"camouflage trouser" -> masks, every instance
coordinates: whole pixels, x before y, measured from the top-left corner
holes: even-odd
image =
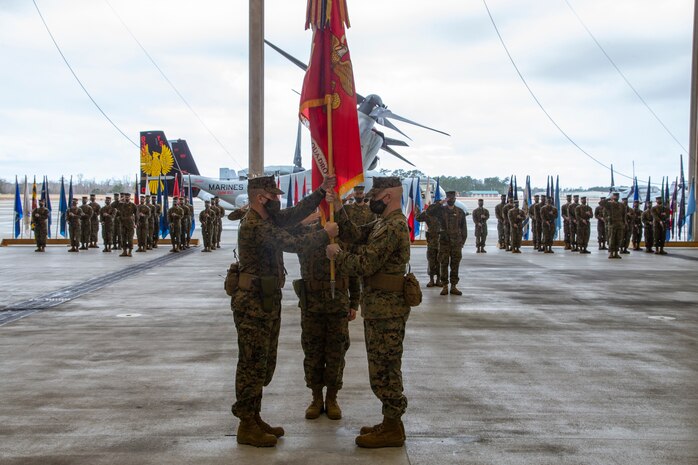
[[[577,225],[575,221],[571,221],[570,224],[570,244],[573,248],[577,247],[578,243],[577,232]]]
[[[623,233],[622,247],[626,249],[628,248],[631,240],[632,232],[632,227],[629,225],[625,225]]]
[[[504,225],[502,221],[498,221],[497,227],[498,235],[498,241],[500,245],[506,244],[505,243],[505,238]]]
[[[180,223],[178,222],[171,222],[170,225],[170,235],[171,241],[173,248],[180,244]]]
[[[475,229],[476,247],[484,247],[488,233],[486,224],[476,224]]]
[[[655,223],[653,229],[654,245],[658,248],[663,248],[665,244],[666,236],[666,229],[661,225]]]
[[[431,240],[427,242],[427,251],[428,269],[428,273],[430,277],[435,276],[438,278],[440,276],[439,253],[439,244],[438,240]]]
[[[454,243],[441,241],[439,244],[439,252],[440,274],[441,280],[444,285],[450,282],[453,286],[459,282],[458,270],[459,272],[459,265],[462,258],[462,245]],[[449,272],[449,263],[450,265],[450,275]]]
[[[102,225],[102,236],[105,247],[112,244],[112,240],[113,226],[112,222],[103,222]]]
[[[597,221],[597,239],[599,243],[605,243],[607,240],[606,235],[606,231],[605,222],[601,220]]]
[[[409,316],[402,317],[364,320],[364,331],[369,371],[370,383],[373,392],[382,403],[382,414],[389,418],[399,418],[405,413],[407,406],[407,400],[403,393],[401,365],[406,322]]]
[[[641,240],[642,234],[642,226],[638,225],[634,225],[632,229],[632,242],[638,249]]]
[[[121,230],[121,242],[122,248],[131,249],[133,248],[134,224],[132,221],[122,221]]]
[[[563,219],[564,231],[564,242],[566,246],[571,244],[571,230],[569,222]]]
[[[186,246],[189,240],[189,236],[191,225],[191,220],[187,217],[182,219],[181,225],[180,246]]]
[[[542,223],[541,227],[543,235],[542,241],[542,245],[552,247],[555,231],[555,227],[554,223],[550,224]]]
[[[510,234],[511,245],[513,249],[518,249],[521,247],[522,237],[522,229],[519,225],[519,227],[511,227]]]
[[[211,236],[212,246],[216,244],[217,239],[218,235],[218,224],[217,220],[214,219],[212,223],[211,232]]]
[[[504,243],[507,248],[511,248],[511,228],[508,222],[504,222]]]
[[[155,224],[153,219],[152,218],[148,220],[148,225],[146,238],[147,246],[152,247],[154,240],[153,235],[154,237]]]
[[[345,365],[345,355],[350,345],[347,311],[336,313],[322,313],[306,311],[301,312],[301,340],[304,353],[304,369],[306,385],[312,389],[320,389],[326,386],[330,389],[341,390],[343,383],[343,373]]]
[[[160,231],[160,220],[157,216],[154,220],[152,236],[152,244],[155,245],[158,243]]]
[[[35,226],[34,232],[35,238],[35,240],[37,247],[42,247],[46,245],[47,237],[48,232],[47,227],[39,226]]]
[[[644,226],[645,246],[646,250],[651,250],[654,244],[654,232],[653,227],[651,223],[645,223]]]
[[[280,319],[273,320],[250,317],[235,310],[233,314],[238,337],[238,360],[235,379],[236,401],[232,408],[232,413],[239,418],[249,417],[260,411],[263,387],[268,385],[272,380],[276,365],[278,341],[280,326]]]
[[[531,232],[532,242],[535,250],[536,249],[540,246],[539,228],[540,230],[539,226],[535,220],[529,219],[529,221]]]
[[[136,235],[137,233],[137,240],[139,248],[147,246],[147,242],[148,222],[144,221],[137,224]]]
[[[220,244],[222,231],[223,227],[222,218],[221,220],[219,217],[216,231],[217,235],[215,239],[216,239],[216,244]]]
[[[211,246],[211,235],[212,231],[211,230],[211,226],[205,223],[204,222],[201,226],[201,231],[203,243],[205,248],[210,248]]]
[[[96,244],[98,240],[99,228],[99,221],[95,219],[95,216],[91,221],[91,227],[90,242],[92,242]]]
[[[115,220],[114,223],[113,241],[113,245],[114,247],[118,247],[122,245],[122,241],[121,239],[122,235],[121,230],[121,221],[119,220]]]
[[[622,244],[623,237],[624,233],[624,225],[623,224],[619,225],[609,225],[607,229],[608,229],[608,248],[610,253],[617,252],[619,251]]]
[[[88,221],[85,221],[81,222],[81,240],[80,238],[81,243],[86,244],[90,242],[91,228],[91,223],[88,219]]]
[[[76,223],[69,223],[69,232],[70,242],[71,246],[76,248],[80,246],[81,232],[81,228],[79,223],[75,224]]]
[[[590,235],[590,223],[580,223],[577,228],[577,246],[585,250],[588,246]]]

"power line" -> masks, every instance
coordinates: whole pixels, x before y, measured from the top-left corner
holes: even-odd
[[[603,47],[572,6],[568,0],[564,0],[577,19],[611,64],[629,87],[648,110],[660,124],[676,143],[683,149],[686,154],[688,151],[674,135],[660,118],[653,110],[650,106],[631,83]]]
[[[580,146],[561,128],[544,107],[531,88],[522,74],[512,56],[500,32],[488,6],[487,1],[483,0],[484,5],[487,11],[489,17],[497,35],[509,59],[522,82],[536,103],[550,121],[564,137],[580,151],[596,163],[610,171],[611,167],[605,164],[586,151]],[[615,173],[625,178],[633,180],[634,178],[625,174],[615,171]]]
[[[193,114],[200,123],[208,132],[228,156],[241,168],[243,167],[228,150],[193,108],[171,81],[140,42],[120,16],[108,0],[105,1],[122,25],[137,44],[149,60],[182,101]]]
[[[32,0],[40,18],[46,29],[50,37],[66,65],[82,89],[98,110],[109,122],[112,126],[137,148],[140,148],[138,144],[128,137],[103,110],[91,95],[81,81],[71,66],[50,30],[35,0]]]

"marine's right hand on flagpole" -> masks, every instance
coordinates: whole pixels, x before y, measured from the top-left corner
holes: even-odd
[[[332,175],[324,178],[323,182],[320,186],[320,188],[327,192],[333,190],[336,185],[336,176]]]

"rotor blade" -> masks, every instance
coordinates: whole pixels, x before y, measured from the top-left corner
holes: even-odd
[[[395,114],[391,111],[386,109],[381,115],[385,118],[390,118],[420,127],[442,134],[450,137],[450,134],[433,128],[428,127]]]
[[[396,131],[404,136],[410,140],[413,140],[398,128],[391,122],[386,118],[384,117],[377,121],[379,125],[380,124]]]
[[[383,136],[384,141],[384,145],[386,145],[405,146],[405,147],[409,146],[406,142],[399,140],[390,138]]]
[[[308,66],[305,63],[291,55],[269,41],[265,39],[264,42],[269,46],[300,68],[304,71],[307,71]],[[356,92],[357,104],[361,104],[366,98]]]
[[[381,148],[383,150],[387,152],[414,167],[416,167],[415,165],[398,153],[394,150],[388,146],[384,144]]]

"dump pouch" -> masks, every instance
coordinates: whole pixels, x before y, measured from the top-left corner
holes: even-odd
[[[404,280],[404,287],[403,287],[405,303],[411,307],[415,307],[419,305],[422,301],[422,293],[419,282],[413,273],[410,272],[405,275]]]
[[[239,268],[239,263],[236,262],[231,264],[227,271],[224,283],[224,288],[228,296],[233,296],[237,290],[239,286],[239,279],[240,275]]]

